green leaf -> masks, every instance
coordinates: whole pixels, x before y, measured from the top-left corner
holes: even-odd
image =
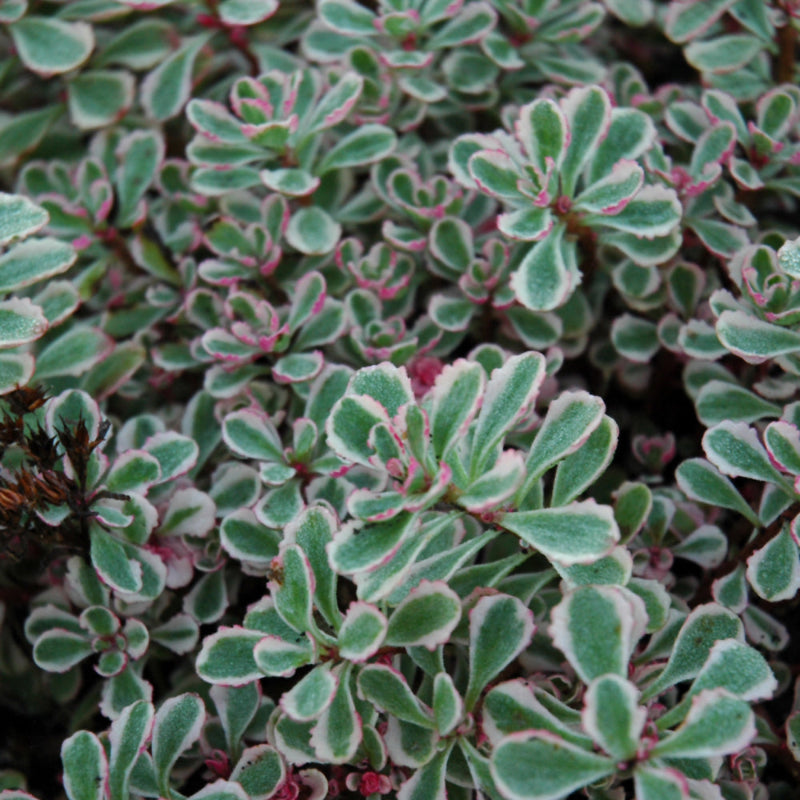
[[[313,629],[312,617],[314,584],[314,576],[308,559],[299,546],[291,544],[284,548],[279,558],[279,564],[273,567],[273,574],[279,573],[280,577],[274,579],[268,584],[277,610],[286,623],[299,632]]]
[[[119,493],[136,492],[146,491],[151,484],[158,482],[161,474],[159,463],[152,455],[140,450],[127,450],[116,459],[105,481],[106,488],[110,491]]]
[[[480,407],[485,387],[485,374],[480,364],[459,360],[452,365],[447,365],[437,377],[431,395],[430,417],[431,437],[434,451],[439,459],[443,459],[448,450],[460,440],[467,432]]]
[[[414,516],[408,513],[401,513],[387,521],[371,524],[359,531],[351,527],[345,527],[328,547],[329,561],[338,574],[353,574],[366,570],[372,570],[387,562],[416,527]]]
[[[355,753],[362,738],[361,723],[355,707],[350,689],[350,664],[337,668],[338,688],[332,702],[323,713],[313,729],[310,741],[318,760],[324,763],[338,764],[350,761]]]
[[[215,684],[211,687],[209,693],[213,701],[225,734],[225,740],[232,760],[236,760],[241,750],[245,732],[259,710],[262,694],[259,683],[255,681],[242,686],[232,687]]]
[[[47,321],[40,307],[34,304],[26,298],[12,298],[12,299],[0,302],[0,350],[14,347],[34,341],[42,336],[47,330]]]
[[[246,408],[227,414],[223,420],[222,429],[222,436],[225,443],[233,452],[243,457],[264,461],[283,462],[283,445],[274,425],[266,414],[251,408]]]
[[[693,697],[703,690],[722,688],[740,699],[750,701],[766,699],[772,696],[777,687],[777,682],[769,665],[762,655],[754,648],[734,639],[724,639],[715,642],[704,665],[692,685],[687,697]]]
[[[372,12],[353,0],[321,0],[318,7],[318,11],[321,21],[337,32],[346,34],[371,36],[375,34],[374,22],[376,18]]]
[[[293,214],[286,230],[286,240],[298,251],[306,255],[321,255],[331,252],[336,246],[341,236],[341,226],[328,213],[318,206],[309,206],[300,209]]]
[[[632,234],[638,237],[649,239],[666,236],[675,230],[681,220],[682,206],[675,191],[660,185],[646,185],[618,213],[611,215],[604,215],[596,218],[597,224],[619,231]]]
[[[589,181],[593,183],[611,172],[620,159],[637,159],[649,149],[657,137],[655,126],[649,116],[638,109],[621,107],[614,107],[611,112],[611,122],[607,135],[596,147],[591,157]]]
[[[291,677],[297,669],[315,661],[315,644],[309,635],[299,634],[290,641],[274,635],[270,635],[261,639],[253,650],[253,656],[258,667],[264,675],[272,677]]]
[[[42,140],[49,129],[63,113],[63,107],[56,105],[51,105],[42,109],[23,113],[17,114],[5,121],[0,132],[0,165],[5,166],[14,162],[22,155],[34,149]]]
[[[319,665],[306,675],[281,697],[280,703],[281,707],[292,719],[303,722],[317,718],[329,706],[332,701],[338,686],[338,680],[332,673],[328,665]]]
[[[427,47],[434,50],[438,49],[455,48],[479,40],[489,33],[496,21],[496,11],[487,3],[479,2],[468,5],[437,30],[427,43]]]
[[[286,775],[286,767],[282,756],[271,745],[263,744],[247,748],[244,752],[231,773],[231,780],[242,786],[244,796],[251,800],[266,800],[273,795],[280,786],[284,783]]]
[[[103,399],[112,394],[134,374],[145,361],[146,354],[144,346],[131,341],[118,344],[110,355],[93,366],[81,381],[82,388],[89,394],[99,400]]]
[[[618,761],[627,761],[635,756],[639,745],[639,740],[647,719],[647,709],[638,705],[639,693],[634,684],[619,675],[608,674],[597,678],[590,684],[585,695],[582,716],[583,727],[606,752]]]
[[[141,566],[127,556],[123,547],[118,541],[102,530],[96,525],[92,525],[90,529],[90,543],[91,561],[103,582],[118,592],[135,593],[142,589],[142,573]]]
[[[143,213],[140,201],[153,180],[163,160],[165,146],[162,138],[156,131],[138,130],[121,139],[116,152],[122,162],[116,178],[118,203],[117,221],[120,226],[131,226]]]
[[[594,149],[605,135],[610,124],[611,106],[607,93],[599,87],[591,86],[573,89],[560,104],[566,118],[570,133],[565,154],[561,165],[562,189],[563,194],[570,197],[573,193],[579,173]]]
[[[165,797],[171,794],[169,775],[179,757],[200,737],[205,721],[206,715],[203,703],[199,696],[195,694],[186,693],[168,699],[162,704],[155,716],[151,746],[153,759],[160,790]]]
[[[565,116],[558,104],[548,99],[540,99],[521,107],[516,130],[517,136],[528,157],[536,166],[542,175],[546,175],[548,171],[548,159],[552,160],[556,169],[560,166],[570,137]]]
[[[204,34],[189,39],[176,51],[145,77],[141,84],[140,95],[142,106],[149,117],[158,121],[163,121],[178,115],[189,98],[192,86],[192,74],[195,60],[199,52],[208,39],[208,35]]]
[[[253,653],[255,645],[263,639],[264,633],[237,627],[232,628],[222,627],[215,633],[204,638],[202,648],[196,662],[196,670],[201,679],[209,683],[236,687],[245,685],[260,679],[264,675],[256,663]]]
[[[721,474],[714,465],[704,459],[688,459],[680,464],[676,472],[676,479],[679,487],[688,497],[710,505],[734,510],[741,514],[755,526],[760,526],[758,516],[744,499],[730,480]]]
[[[461,696],[456,688],[451,676],[445,672],[440,672],[435,675],[433,693],[433,708],[437,731],[442,736],[446,736],[454,730],[463,717],[464,709],[464,703]]]
[[[151,703],[140,700],[125,707],[117,719],[112,723],[108,739],[111,747],[111,753],[109,767],[109,782],[108,787],[110,800],[129,800],[128,788],[131,774],[137,759],[150,735],[153,726],[154,710]]]
[[[197,461],[199,449],[194,439],[172,431],[166,431],[152,436],[144,443],[144,450],[157,459],[161,469],[160,483],[164,483],[188,472]]]
[[[496,448],[505,434],[521,417],[537,395],[545,374],[545,359],[540,353],[529,352],[511,357],[504,365],[493,372],[486,388],[472,443],[470,474],[476,476],[494,461]]]
[[[82,22],[69,23],[55,18],[28,15],[8,26],[19,56],[25,66],[42,77],[47,78],[73,69],[83,63],[91,54],[95,43],[93,31],[90,25]]]
[[[566,594],[561,602],[553,609],[550,633],[553,642],[564,654],[579,676],[587,683],[600,676],[611,673],[623,677],[627,676],[628,662],[638,640],[644,632],[647,620],[644,604],[639,597],[621,587],[599,585],[595,586],[581,586]]]
[[[367,123],[341,138],[327,153],[317,166],[315,171],[317,175],[321,176],[328,172],[342,169],[369,165],[384,158],[394,151],[397,141],[396,135],[391,129],[379,124]]]
[[[656,744],[651,752],[654,757],[691,758],[720,756],[740,751],[748,745],[756,734],[756,730],[753,713],[746,701],[736,698],[723,689],[710,689],[702,691],[693,698],[689,712],[680,728]]]
[[[68,107],[73,124],[80,129],[89,130],[100,128],[117,122],[125,115],[132,105],[135,97],[136,83],[132,74],[124,71],[98,70],[84,71],[69,82],[67,90]]]
[[[625,313],[615,319],[612,325],[611,334],[611,340],[618,353],[627,359],[636,363],[646,364],[650,362],[660,347],[656,325],[650,321]]]
[[[483,513],[496,508],[517,492],[525,476],[525,468],[521,453],[511,450],[503,451],[492,468],[470,484],[457,500],[457,504],[473,513]]]
[[[674,769],[666,769],[645,765],[639,765],[634,772],[634,783],[637,800],[689,800],[686,778],[678,771]]]
[[[684,622],[673,645],[667,664],[656,680],[643,693],[643,699],[650,699],[675,684],[695,677],[703,667],[715,642],[722,639],[735,639],[741,641],[744,637],[744,629],[738,617],[723,607],[715,603],[700,605],[692,611]]]
[[[749,423],[767,417],[778,417],[781,413],[781,407],[767,401],[756,394],[727,381],[713,380],[702,387],[695,401],[698,416],[703,424],[709,427],[726,420]]]
[[[587,751],[568,742],[556,735],[543,730],[521,732],[507,736],[495,747],[491,759],[491,774],[503,797],[513,800],[559,800],[573,792],[614,773],[616,768],[615,761]]]
[[[377,607],[369,603],[358,601],[352,601],[348,609],[347,613],[339,631],[338,638],[339,655],[343,658],[356,663],[365,661],[377,651],[383,642],[387,631],[387,622],[386,618]]]
[[[614,165],[609,173],[588,187],[575,198],[575,206],[590,213],[609,215],[617,214],[625,207],[641,188],[644,181],[644,172],[639,165],[632,161],[622,159]]]
[[[747,34],[730,34],[716,37],[712,39],[692,42],[684,49],[685,60],[699,71],[717,74],[733,72],[745,65],[755,57],[763,48],[763,43],[759,37]]]
[[[795,539],[787,524],[779,533],[751,555],[747,562],[746,576],[749,583],[758,596],[769,602],[778,602],[792,599],[800,589],[800,553]]]
[[[520,679],[499,684],[488,692],[484,700],[483,711],[483,727],[490,741],[495,744],[508,734],[536,729],[548,731],[584,749],[592,749],[593,741],[579,730],[580,714],[541,690],[535,690]]]
[[[82,730],[72,735],[63,742],[61,749],[61,758],[63,766],[63,785],[69,800],[103,800],[108,778],[108,763],[106,754],[101,743],[95,734]]]
[[[707,430],[703,438],[703,447],[707,457],[722,472],[732,477],[743,477],[790,486],[777,469],[773,466],[768,454],[761,443],[755,430],[745,423],[725,421]]]
[[[611,507],[598,505],[594,500],[573,503],[563,507],[519,512],[507,512],[498,519],[498,523],[504,528],[518,535],[528,544],[540,551],[547,557],[567,566],[574,564],[590,563],[608,554],[621,537]]]
[[[8,393],[17,387],[26,385],[33,378],[35,361],[31,354],[14,352],[5,354],[0,352],[0,394]]]
[[[607,416],[603,416],[598,425],[576,451],[566,457],[557,467],[551,498],[551,506],[563,506],[573,501],[603,473],[613,457],[617,445],[619,430],[615,421]]]
[[[742,311],[727,310],[722,312],[716,324],[716,331],[720,341],[725,347],[748,363],[757,364],[771,358],[800,351],[800,334],[791,328],[781,327],[758,319]]]
[[[5,245],[15,239],[22,239],[38,231],[46,225],[49,219],[48,213],[41,207],[22,195],[0,193],[0,245]]]
[[[587,440],[603,419],[605,405],[601,399],[583,391],[565,391],[550,403],[545,417],[537,432],[526,461],[527,482],[531,483],[559,461],[578,450]]]
[[[424,710],[401,673],[391,667],[379,664],[370,664],[361,669],[358,678],[359,695],[372,704],[380,711],[424,728],[433,728],[434,724],[429,710]]]
[[[423,581],[413,589],[393,612],[389,620],[385,641],[387,645],[400,647],[423,646],[431,650],[442,644],[446,643],[461,618],[461,600],[443,581]]]
[[[67,375],[77,376],[82,374],[106,357],[113,349],[114,341],[100,329],[86,326],[77,326],[65,332],[42,349],[36,360],[36,378],[41,379]]]
[[[391,417],[396,416],[402,406],[414,403],[414,395],[410,380],[404,368],[399,368],[388,362],[384,362],[375,366],[361,369],[352,376],[348,384],[347,395],[368,396],[381,404]]]
[[[33,659],[37,666],[49,672],[64,673],[83,660],[93,652],[90,638],[84,633],[79,634],[66,630],[56,628],[47,631],[37,638],[33,651]]]
[[[364,79],[355,72],[348,72],[340,77],[333,87],[326,91],[314,110],[308,122],[308,134],[316,133],[335,126],[344,120],[355,105],[361,95],[364,83]]]
[[[474,257],[474,246],[472,232],[470,228],[463,220],[448,216],[435,222],[431,228],[428,238],[428,245],[433,255],[457,273],[463,273]]]
[[[575,246],[573,241],[564,239],[564,227],[558,224],[547,237],[530,248],[511,277],[511,286],[519,302],[525,307],[535,311],[548,311],[563,305],[574,289],[577,283]]]
[[[278,0],[222,0],[218,7],[220,18],[226,25],[233,26],[241,25],[248,26],[264,21],[277,11],[279,4]]]
[[[683,2],[670,5],[665,21],[665,31],[668,37],[674,41],[681,43],[702,35],[728,8],[734,4],[735,0],[705,0],[701,3]]]
[[[204,575],[194,584],[189,592],[184,595],[183,604],[183,610],[188,613],[201,624],[207,624],[218,621],[225,612],[228,606],[228,600],[224,570],[220,569]]]
[[[764,443],[772,461],[779,465],[781,469],[796,475],[800,475],[800,432],[795,424],[780,420],[768,425],[764,432]]]
[[[464,701],[467,711],[472,709],[486,685],[495,677],[527,647],[535,631],[533,614],[519,599],[506,595],[498,594],[480,598],[470,613],[469,637],[470,645],[469,679]]]

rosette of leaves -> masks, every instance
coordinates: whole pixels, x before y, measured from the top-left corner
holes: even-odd
[[[590,41],[604,21],[606,9],[619,16],[638,17],[638,21],[630,24],[644,24],[648,14],[648,2],[636,3],[612,0],[600,3],[589,0],[568,0],[564,2],[542,2],[538,0],[502,0],[494,3],[502,22],[493,34],[504,49],[510,45],[515,59],[503,66],[512,71],[504,77],[502,88],[507,90],[512,100],[519,86],[532,83],[541,84],[552,83],[570,86],[596,83],[603,80],[607,69],[583,43]]]
[[[445,768],[456,740],[469,751],[475,749],[471,715],[485,687],[525,649],[534,631],[532,616],[519,599],[500,592],[472,602],[469,629],[460,634],[470,643],[469,685],[464,696],[444,669],[443,647],[455,632],[463,616],[461,598],[442,580],[420,580],[389,605],[365,600],[353,601],[343,614],[337,603],[337,575],[326,553],[334,549],[338,526],[335,517],[323,507],[310,507],[288,526],[268,584],[269,594],[250,608],[241,627],[224,627],[205,641],[196,664],[200,677],[217,686],[234,686],[248,691],[261,676],[289,676],[304,666],[315,665],[290,689],[282,695],[269,723],[270,740],[295,762],[316,761],[338,764],[367,762],[370,769],[381,771],[391,764],[410,767],[403,781],[409,793],[432,782],[439,793],[444,790]],[[438,536],[449,540],[450,515],[439,515],[434,527]],[[418,695],[412,691],[411,675],[421,668],[424,688]],[[448,557],[450,572],[467,558],[462,548]],[[509,624],[500,628],[496,622],[503,617]],[[482,542],[471,544],[473,557]]]
[[[521,108],[513,136],[504,131],[458,137],[450,150],[450,167],[459,184],[494,196],[510,209],[497,217],[498,231],[515,240],[535,243],[527,249],[510,283],[523,306],[538,311],[554,309],[565,303],[582,279],[581,270],[595,268],[597,244],[613,246],[639,264],[659,264],[673,256],[679,245],[680,202],[674,191],[659,184],[645,183],[645,170],[634,160],[644,155],[654,142],[656,130],[647,115],[634,109],[612,109],[609,95],[598,86],[573,89],[560,103],[542,98]]]
[[[416,402],[406,371],[386,364],[361,370],[352,377],[344,395],[334,406],[327,424],[328,445],[343,459],[379,471],[389,483],[384,490],[356,489],[347,500],[348,513],[362,521],[341,542],[368,538],[372,525],[394,519],[401,520],[445,503],[477,519],[515,533],[567,574],[572,565],[594,563],[611,553],[620,534],[610,509],[590,501],[574,502],[608,465],[616,446],[617,426],[605,416],[603,401],[584,392],[567,392],[552,402],[527,451],[503,447],[504,440],[533,405],[545,375],[545,360],[539,353],[526,353],[488,367],[476,362],[460,361],[443,371],[420,405]],[[545,500],[545,474],[558,465],[548,504]],[[342,570],[356,575],[356,584],[368,578],[342,565]]]
[[[723,90],[741,99],[749,100],[764,92],[772,83],[774,74],[780,82],[792,82],[794,77],[794,38],[792,13],[786,13],[784,4],[775,2],[751,3],[746,1],[714,0],[697,6],[690,0],[671,0],[663,19],[664,34],[671,40],[683,46],[684,55],[688,63],[703,75],[703,83]]]
[[[192,188],[203,194],[215,196],[228,192],[260,186],[289,198],[295,207],[285,231],[286,241],[304,255],[324,255],[334,249],[341,235],[341,225],[336,221],[337,211],[348,191],[350,170],[374,163],[393,152],[397,136],[389,127],[376,123],[342,129],[339,125],[348,119],[362,94],[364,80],[355,73],[329,74],[326,83],[318,71],[307,68],[290,73],[273,70],[258,78],[242,78],[236,81],[231,91],[232,114],[218,102],[196,99],[189,104],[186,115],[198,133],[187,149],[190,161],[198,166],[192,177]]]
[[[759,651],[743,643],[743,625],[733,613],[714,603],[698,606],[689,614],[668,617],[668,596],[656,581],[646,589],[592,584],[568,591],[552,611],[549,635],[585,688],[582,710],[573,707],[537,685],[515,680],[493,687],[484,700],[482,725],[490,746],[489,767],[494,787],[504,799],[557,800],[587,785],[601,783],[610,791],[624,781],[633,781],[637,799],[650,800],[671,797],[682,800],[703,795],[709,782],[721,779],[719,757],[740,751],[755,739],[757,727],[750,701],[771,697],[778,683]],[[671,687],[689,683],[685,693],[655,720],[650,708],[663,702],[658,698]],[[641,665],[658,653],[670,656],[660,670],[642,669]],[[636,644],[648,632],[651,638],[644,649]],[[603,629],[603,648],[592,645]]]
[[[716,333],[723,348],[748,363],[757,364],[776,360],[784,373],[797,375],[796,354],[799,342],[795,328],[798,309],[796,279],[800,272],[800,261],[797,240],[784,242],[777,253],[768,244],[754,245],[741,251],[728,264],[728,273],[739,291],[739,297],[724,289],[715,290],[710,299],[710,306],[716,318]]]
[[[327,795],[327,780],[317,769],[294,770],[274,747],[265,743],[243,748],[239,737],[253,734],[265,720],[260,689],[251,685],[242,689],[212,688],[210,703],[194,693],[181,693],[162,702],[157,711],[152,703],[144,699],[131,703],[112,724],[108,733],[109,746],[105,747],[97,734],[83,730],[71,735],[63,744],[61,754],[64,771],[64,787],[70,800],[90,796],[98,800],[111,800],[133,796],[158,797],[184,796],[174,787],[186,784],[187,766],[193,772],[204,763],[219,774],[225,774],[186,798],[221,800],[243,800],[272,797],[283,787],[302,787],[308,800],[321,800]],[[209,742],[222,745],[212,749]],[[209,713],[213,703],[216,715]]]
[[[320,374],[325,360],[321,348],[338,340],[346,330],[347,322],[344,303],[326,296],[326,282],[320,272],[309,272],[298,281],[284,284],[292,298],[291,304],[281,304],[277,308],[257,293],[243,288],[229,291],[222,305],[222,313],[216,312],[206,295],[197,295],[193,301],[203,315],[203,319],[212,322],[200,339],[200,344],[205,353],[225,367],[209,374],[208,389],[218,396],[232,396],[249,381],[268,375],[279,384],[305,385]],[[262,358],[269,363],[258,363]]]
[[[28,382],[34,374],[35,360],[29,345],[66,320],[75,310],[79,302],[77,294],[67,281],[53,281],[34,294],[27,288],[66,272],[77,258],[73,246],[53,237],[28,238],[48,224],[49,216],[45,209],[23,196],[3,193],[0,197],[0,288],[4,299],[0,303],[0,348],[4,351],[0,357],[0,393],[6,393]],[[73,357],[63,366],[80,371],[85,366],[68,348],[65,354]],[[82,331],[91,339],[103,339],[102,335],[89,327]],[[61,340],[53,334],[50,347],[59,347]],[[95,356],[102,357],[103,349]]]
[[[497,98],[495,85],[502,69],[517,69],[522,65],[509,42],[494,31],[498,15],[493,5],[482,0],[427,0],[421,3],[410,0],[381,0],[374,9],[352,0],[322,0],[318,6],[319,20],[309,28],[302,40],[304,51],[312,60],[323,63],[346,63],[364,77],[366,94],[376,114],[391,109],[401,131],[421,124],[429,107],[468,106],[472,108],[485,107]]]

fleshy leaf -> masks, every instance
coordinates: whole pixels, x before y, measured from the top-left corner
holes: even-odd
[[[613,760],[586,751],[547,731],[527,731],[507,736],[494,749],[491,760],[491,774],[502,795],[510,800],[559,800],[574,791],[614,773],[616,766]]]
[[[95,44],[93,31],[90,25],[82,22],[71,23],[55,18],[27,15],[9,27],[16,48],[25,66],[45,78],[71,70],[83,63],[90,56]]]
[[[644,632],[647,619],[644,603],[639,597],[621,587],[596,585],[580,587],[566,594],[563,599],[553,610],[550,631],[554,644],[562,650],[577,673],[586,683],[608,673],[626,677],[629,659],[638,640]]]
[[[754,716],[747,702],[733,696],[723,689],[711,689],[702,691],[693,698],[689,712],[682,725],[673,733],[658,743],[651,752],[654,757],[691,758],[718,756],[738,752],[749,744],[756,732]]]
[[[484,687],[527,647],[535,631],[532,612],[517,598],[499,594],[481,598],[470,612],[470,645],[469,680],[464,702],[468,710],[473,707]]]
[[[776,602],[792,599],[800,589],[800,554],[797,543],[788,526],[784,526],[780,533],[754,552],[747,561],[747,580],[758,596],[770,602]]]
[[[639,739],[647,718],[647,709],[638,705],[639,692],[632,683],[619,675],[609,674],[597,678],[590,684],[585,695],[582,716],[583,727],[602,748],[614,758],[620,761],[628,760],[635,755],[639,744]]]
[[[103,800],[108,778],[108,763],[106,754],[98,738],[93,733],[82,730],[74,734],[64,741],[61,748],[61,757],[64,771],[63,784],[69,800]]]
[[[545,376],[545,361],[542,354],[531,352],[509,358],[504,365],[493,372],[486,388],[472,443],[472,453],[470,471],[475,477],[490,462],[495,449],[508,429],[512,427],[536,396]]]
[[[385,641],[387,645],[404,647],[415,646],[423,646],[431,650],[448,641],[461,616],[461,600],[444,582],[434,582],[424,581],[414,588],[390,616]]]
[[[744,637],[744,629],[738,617],[723,607],[714,603],[710,603],[696,607],[685,620],[675,641],[666,666],[655,681],[643,693],[643,697],[647,700],[675,684],[695,677],[703,667],[715,642],[721,639],[734,639],[742,641]]]
[[[606,555],[620,539],[620,533],[611,508],[599,505],[592,500],[569,504],[559,508],[504,513],[498,520],[500,525],[518,535],[527,543],[549,558],[566,565],[590,563]]]
[[[202,701],[198,695],[186,693],[166,700],[161,706],[155,716],[151,745],[154,764],[161,791],[165,796],[170,794],[169,775],[178,758],[186,750],[200,737],[205,720],[205,709]]]

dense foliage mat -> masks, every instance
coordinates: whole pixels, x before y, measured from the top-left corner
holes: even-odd
[[[450,800],[791,800],[800,784],[800,96],[796,55],[800,8],[796,0],[155,0],[0,0],[0,800],[322,800],[327,797]]]

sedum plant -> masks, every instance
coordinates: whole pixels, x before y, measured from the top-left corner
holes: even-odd
[[[800,694],[796,614],[800,589],[800,303],[798,8],[794,2],[556,0],[247,0],[87,0],[36,3],[0,1],[0,670],[0,800],[379,800],[790,800],[800,782]]]

